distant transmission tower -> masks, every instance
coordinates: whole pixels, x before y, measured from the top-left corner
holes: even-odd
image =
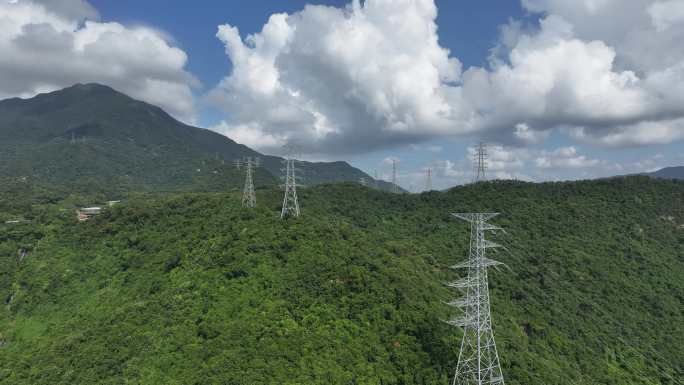
[[[499,214],[493,213],[458,213],[453,216],[471,223],[470,251],[468,260],[462,263],[451,266],[455,269],[468,269],[467,277],[448,284],[448,286],[464,290],[467,296],[452,301],[447,304],[461,309],[464,313],[463,317],[451,319],[448,323],[463,328],[463,337],[456,370],[452,385],[505,385],[492,329],[489,295],[487,267],[501,264],[486,257],[486,249],[501,247],[493,242],[485,239],[485,231],[495,231],[501,229],[486,222]]]
[[[247,207],[252,208],[256,206],[256,197],[254,189],[253,178],[253,169],[260,166],[260,158],[246,157],[241,160],[236,161],[237,168],[240,169],[244,166],[246,175],[244,188],[243,191],[242,203],[243,207]]]
[[[392,192],[394,193],[398,193],[399,191],[399,189],[397,183],[396,163],[396,159],[392,159]]]
[[[359,180],[359,182],[362,186],[367,187],[368,185],[367,179],[365,177],[361,177]]]
[[[433,190],[432,179],[432,172],[431,168],[428,168],[427,170],[426,181],[426,185],[425,187],[426,191],[431,191]]]
[[[281,214],[281,218],[285,218],[287,216],[299,217],[300,211],[296,189],[297,185],[296,166],[295,168],[296,161],[295,157],[296,149],[294,146],[286,146],[286,154],[284,162],[285,166],[284,171],[285,171],[284,180],[284,188],[285,190]]]
[[[486,180],[487,158],[487,152],[486,143],[480,142],[476,149],[476,153],[473,160],[474,168],[474,177],[473,182],[475,183]]]

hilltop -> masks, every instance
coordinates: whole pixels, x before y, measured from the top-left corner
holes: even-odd
[[[508,248],[494,257],[508,266],[490,273],[494,326],[507,385],[675,384],[684,369],[684,280],[684,183],[639,177],[591,181],[555,183],[490,182],[416,195],[389,194],[352,184],[323,185],[301,190],[303,217],[282,222],[277,216],[282,193],[269,187],[258,191],[259,205],[255,211],[240,208],[238,196],[228,193],[137,194],[88,223],[77,223],[67,201],[30,203],[30,224],[0,226],[0,297],[7,300],[0,312],[0,383],[61,384],[86,383],[197,384],[427,384],[448,383],[457,359],[461,332],[441,322],[453,312],[442,302],[457,296],[442,284],[459,276],[447,267],[466,255],[469,228],[449,215],[453,212],[494,211],[503,213],[494,222],[508,231],[494,239]],[[18,259],[18,249],[29,253]]]
[[[233,166],[233,160],[247,156],[262,157],[264,168],[257,171],[257,185],[276,185],[281,172],[281,158],[261,154],[224,136],[212,131],[186,125],[174,119],[160,108],[131,98],[109,87],[97,84],[80,84],[68,88],[27,99],[14,98],[0,101],[0,177],[31,177],[49,184],[69,185],[83,191],[220,191],[241,186],[242,176]],[[299,165],[304,184],[311,185],[328,182],[357,181],[362,178],[372,181],[370,176],[344,162],[303,162]],[[380,182],[380,188],[389,189],[389,183]]]
[[[667,167],[657,171],[645,174],[652,177],[664,179],[684,179],[684,166],[677,167]]]

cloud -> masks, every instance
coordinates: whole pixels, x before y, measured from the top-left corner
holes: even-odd
[[[621,165],[604,160],[594,158],[582,153],[576,146],[561,147],[551,150],[494,145],[488,145],[487,150],[487,166],[486,175],[487,179],[511,179],[527,181],[561,180],[565,179],[590,178],[612,175],[624,171]],[[451,160],[443,160],[431,162],[429,166],[435,170],[434,175],[437,184],[444,186],[472,182],[474,175],[473,160],[477,151],[475,147],[469,147],[463,159]]]
[[[436,24],[437,8],[432,0],[368,0],[364,2],[355,1],[345,8],[310,6],[294,14],[273,14],[260,32],[242,38],[235,26],[220,26],[218,34],[234,67],[231,73],[210,93],[210,99],[226,111],[231,125],[259,126],[265,135],[276,135],[302,143],[308,152],[335,154],[361,153],[443,137],[478,136],[508,144],[527,145],[544,142],[552,130],[561,128],[590,143],[609,146],[642,145],[681,140],[676,122],[684,116],[684,52],[678,46],[684,40],[680,1],[623,0],[523,0],[524,7],[541,15],[538,28],[516,21],[502,27],[501,40],[494,49],[489,67],[473,67],[463,71],[460,62],[439,43]],[[647,131],[653,127],[670,126],[652,137]]]
[[[570,136],[577,140],[587,143],[598,143],[608,147],[632,147],[644,145],[660,145],[672,143],[684,139],[684,118],[660,121],[646,121],[628,125],[611,127],[606,129],[599,133],[589,130],[584,127],[573,127],[566,130]]]
[[[57,15],[70,20],[99,20],[100,18],[99,12],[89,3],[85,0],[32,0],[33,3],[42,5]],[[27,0],[18,0],[14,2],[25,1]]]
[[[439,145],[428,145],[412,144],[408,147],[413,151],[420,152],[424,152],[439,153],[443,151],[443,147]]]
[[[7,53],[0,56],[0,97],[20,96],[29,97],[41,92],[47,92],[77,83],[97,82],[111,86],[132,96],[160,106],[173,115],[187,122],[195,121],[195,106],[191,88],[199,82],[185,68],[188,56],[181,50],[172,46],[163,35],[153,29],[142,27],[127,27],[118,23],[105,23],[94,21],[99,17],[96,10],[86,1],[78,0],[40,1],[34,0],[0,1],[0,51]]]
[[[513,133],[514,137],[519,141],[526,144],[536,144],[544,141],[550,134],[550,130],[533,130],[528,124],[524,123],[519,123],[515,125],[515,130]]]
[[[670,0],[652,4],[648,9],[648,12],[651,17],[653,24],[656,28],[657,32],[661,33],[684,22],[684,4],[679,0]]]
[[[465,170],[456,163],[452,161],[448,160],[441,160],[433,162],[430,166],[432,170],[433,178],[440,179],[452,179],[456,181],[460,180],[469,175]]]
[[[569,124],[565,129],[574,138],[587,143],[616,147],[637,146],[672,143],[684,139],[684,125],[682,121],[684,114],[684,52],[679,48],[684,38],[684,3],[677,0],[632,0],[628,2],[613,0],[586,0],[570,3],[558,0],[525,0],[522,4],[532,11],[545,13],[550,17],[560,17],[573,27],[573,36],[579,39],[599,41],[615,50],[613,65],[615,69],[629,69],[634,75],[636,89],[642,94],[643,104],[641,110],[633,109],[632,114],[625,114],[625,120],[609,120],[605,122],[577,122]]]
[[[654,171],[667,166],[677,157],[669,157],[661,153],[651,156],[634,159],[620,163],[588,154],[576,146],[565,146],[552,149],[514,147],[502,145],[490,145],[486,147],[488,152],[486,180],[516,180],[533,182],[590,179]],[[476,151],[476,147],[469,147],[462,158],[433,160],[411,171],[404,170],[399,180],[404,187],[412,185],[421,187],[425,185],[427,169],[431,169],[433,184],[436,189],[444,189],[455,185],[471,183],[474,178],[473,158]],[[684,155],[679,155],[680,160]]]
[[[551,152],[543,151],[541,156],[536,157],[535,161],[536,167],[544,169],[559,169],[566,168],[576,169],[580,168],[585,169],[595,167],[601,164],[601,161],[596,159],[592,159],[584,155],[580,155],[575,147],[569,146],[571,147],[563,147]]]
[[[385,165],[385,166],[389,165],[398,164],[401,162],[401,159],[397,157],[391,156],[390,157],[386,157],[381,161],[381,165]]]
[[[285,138],[270,134],[265,133],[259,125],[239,125],[233,126],[222,120],[218,125],[208,128],[229,137],[238,142],[252,148],[261,148],[265,147],[270,148],[274,148],[281,147],[287,144]]]
[[[509,147],[501,145],[488,145],[486,148],[486,155],[487,171],[504,171],[519,170],[523,168],[526,159],[528,159],[530,151],[524,148],[514,147]],[[471,162],[476,159],[477,149],[476,147],[469,147],[467,150],[467,160]]]
[[[210,99],[225,109],[234,124],[258,124],[268,133],[277,133],[303,144],[308,152],[339,153],[361,153],[382,147],[416,142],[435,135],[443,135],[453,131],[454,116],[460,113],[457,103],[452,103],[454,89],[447,84],[460,80],[461,66],[458,60],[450,57],[449,52],[438,44],[436,20],[437,10],[432,0],[371,0],[361,5],[358,1],[344,9],[322,6],[308,6],[298,14],[273,14],[260,33],[241,38],[237,29],[229,25],[221,26],[217,35],[225,45],[233,66],[232,72],[210,93]],[[468,127],[458,128],[467,133]]]

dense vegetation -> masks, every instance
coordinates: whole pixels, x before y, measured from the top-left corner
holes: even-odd
[[[260,157],[263,161],[263,168],[259,172],[262,182],[275,185],[281,172],[282,158],[263,155],[224,136],[211,131],[182,124],[157,107],[135,100],[108,87],[95,84],[75,86],[29,99],[9,99],[0,101],[0,177],[29,177],[54,185],[68,185],[71,189],[98,186],[105,186],[111,191],[224,191],[225,184],[235,184],[241,177],[232,167],[234,160],[247,156]],[[303,161],[299,166],[304,184],[311,185],[326,182],[372,180],[368,175],[344,162],[312,163]],[[381,189],[390,189],[391,184],[379,181]]]
[[[354,184],[323,185],[301,191],[303,217],[282,221],[277,217],[281,196],[277,189],[260,189],[256,210],[241,209],[237,193],[189,193],[126,195],[124,202],[88,223],[76,223],[72,207],[109,196],[76,196],[15,180],[3,192],[0,216],[11,219],[20,215],[32,222],[0,225],[0,298],[7,300],[0,311],[0,384],[446,384],[453,373],[461,332],[441,322],[453,312],[441,302],[456,295],[441,284],[458,276],[446,266],[463,259],[469,234],[467,226],[448,214],[459,211],[502,211],[496,222],[508,231],[495,239],[509,249],[494,256],[509,266],[491,273],[494,327],[508,385],[679,384],[684,367],[684,183],[633,177],[599,181],[534,184],[514,182],[491,182],[418,195],[396,195],[366,189]]]

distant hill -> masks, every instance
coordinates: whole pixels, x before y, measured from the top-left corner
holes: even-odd
[[[160,108],[131,98],[106,86],[95,84],[79,85],[27,99],[14,98],[0,101],[0,176],[9,177],[29,176],[49,183],[68,184],[86,187],[149,191],[181,191],[188,190],[217,191],[241,185],[242,175],[233,166],[233,160],[246,156],[262,157],[264,168],[256,173],[257,185],[277,184],[282,158],[261,154],[224,136],[212,131],[186,125],[174,119]],[[304,184],[310,185],[329,182],[372,180],[370,176],[344,162],[318,163],[302,162],[300,166]],[[380,188],[389,189],[391,184],[380,182]]]
[[[684,179],[684,166],[680,166],[676,167],[669,167],[650,173],[644,174],[652,177],[664,179]]]

